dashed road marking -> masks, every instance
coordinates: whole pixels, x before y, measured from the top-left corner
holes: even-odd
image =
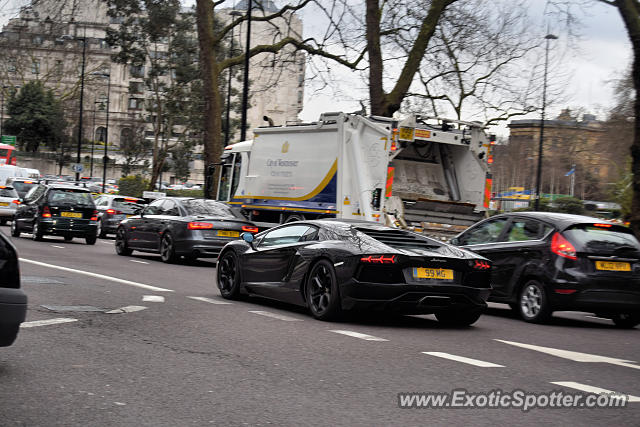
[[[624,393],[619,392],[597,387],[570,381],[565,381],[563,382],[551,382],[551,384],[557,385],[574,389],[590,393],[599,394],[607,394],[622,395],[626,395],[628,402],[633,403],[640,402],[640,397],[635,396]]]
[[[442,352],[422,352],[422,353],[433,356],[451,360],[472,365],[480,367],[503,367],[505,366],[493,363],[479,360],[451,354]]]
[[[127,306],[105,312],[108,314],[115,314],[128,313],[140,311],[147,309],[147,307],[143,306]]]
[[[137,260],[130,260],[131,262],[143,264],[149,264],[149,262]]]
[[[165,302],[165,298],[163,296],[149,295],[144,295],[142,299],[143,302],[156,302],[163,303]]]
[[[132,286],[158,292],[175,292],[170,289],[162,288],[118,278],[95,273],[75,269],[41,262],[23,258],[20,258],[21,263],[22,262],[60,270],[88,276]]]
[[[220,305],[229,305],[233,304],[231,302],[223,301],[205,297],[189,296],[186,297],[193,300],[194,300]]]
[[[249,313],[257,314],[259,315],[285,321],[302,321],[302,319],[299,319],[287,316],[269,312],[265,311],[249,311]]]
[[[361,339],[369,341],[389,341],[386,339],[353,331],[345,330],[330,330],[330,332],[332,332]]]
[[[66,247],[62,246],[56,245],[51,244],[50,246],[56,248],[64,249]]]
[[[53,319],[34,321],[25,322],[20,325],[21,328],[26,328],[51,325],[66,323],[75,322],[79,319],[69,318],[55,318]]]
[[[614,358],[603,356],[571,351],[539,346],[528,344],[495,339],[496,341],[515,346],[548,354],[558,357],[578,362],[597,363],[596,362],[613,364],[614,365],[627,367],[635,369],[640,369],[640,365],[636,365],[634,361]]]

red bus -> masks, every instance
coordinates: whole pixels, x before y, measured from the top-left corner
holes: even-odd
[[[0,165],[17,165],[17,160],[15,151],[15,147],[10,145],[4,144],[0,144]]]

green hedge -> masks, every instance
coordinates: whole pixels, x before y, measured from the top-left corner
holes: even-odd
[[[127,196],[138,197],[142,197],[142,192],[146,190],[149,185],[149,181],[144,179],[139,175],[130,175],[120,179],[118,182],[119,189],[118,193]]]
[[[165,191],[167,195],[167,196],[182,197],[186,197],[203,198],[204,196],[204,190],[167,190]]]

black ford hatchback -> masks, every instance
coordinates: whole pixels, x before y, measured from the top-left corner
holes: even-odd
[[[83,237],[89,245],[95,244],[97,237],[97,211],[91,193],[85,188],[68,184],[43,184],[31,189],[26,195],[17,209],[11,228],[11,235],[18,238],[22,232],[31,232],[34,240],[42,240],[44,235],[54,235],[63,236],[66,241],[70,241],[75,237]]]
[[[591,312],[600,317],[610,318],[618,327],[633,327],[640,324],[640,244],[631,231],[626,227],[590,217],[547,212],[521,212],[498,215],[478,223],[452,239],[453,243],[489,258],[493,263],[491,301],[507,303],[526,321],[540,323],[549,319],[553,312],[569,310]]]

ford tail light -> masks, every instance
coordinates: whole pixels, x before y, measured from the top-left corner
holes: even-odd
[[[98,212],[99,211],[95,210],[93,212],[92,218],[91,216],[91,221],[98,221]]]
[[[372,264],[395,264],[397,261],[396,255],[371,255],[367,256],[360,257],[360,262]]]
[[[48,206],[44,206],[43,211],[42,209],[41,217],[44,218],[51,218],[52,216],[50,210]]]
[[[189,222],[187,228],[190,230],[197,230],[210,229],[214,228],[212,223],[204,222]]]
[[[577,259],[575,247],[563,236],[559,233],[556,232],[552,238],[551,247],[551,251],[556,254],[562,257],[570,259],[575,260]]]
[[[258,227],[252,226],[242,226],[242,231],[247,232],[253,233],[257,233],[259,231]]]

